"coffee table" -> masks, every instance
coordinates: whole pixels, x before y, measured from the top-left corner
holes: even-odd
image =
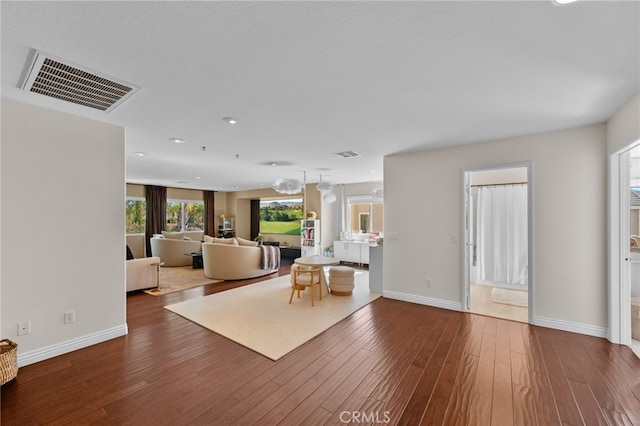
[[[203,255],[201,251],[197,252],[185,253],[186,256],[191,256],[192,258],[192,269],[202,269],[203,267]]]
[[[320,277],[321,283],[321,287],[322,295],[325,296],[329,294],[329,290],[325,274],[324,267],[327,266],[336,265],[340,264],[340,260],[336,258],[316,255],[317,256],[310,256],[298,258],[294,259],[294,263],[305,266],[320,267],[321,271]]]

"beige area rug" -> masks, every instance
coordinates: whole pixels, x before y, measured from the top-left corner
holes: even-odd
[[[354,292],[352,296],[326,296],[311,308],[309,296],[304,292],[299,300],[295,294],[292,304],[288,303],[291,289],[289,275],[284,276],[171,305],[164,307],[169,310],[226,337],[275,361],[382,295],[370,291],[368,285],[368,271],[356,271]]]
[[[526,291],[501,288],[494,287],[491,291],[491,298],[494,303],[498,303],[502,304],[526,307],[528,306],[528,294]]]
[[[145,290],[145,293],[157,296],[171,293],[199,286],[221,282],[224,280],[216,280],[205,277],[203,269],[193,269],[192,266],[182,266],[178,267],[160,267],[160,291],[156,291],[155,289]]]

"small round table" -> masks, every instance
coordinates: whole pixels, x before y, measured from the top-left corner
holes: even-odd
[[[155,263],[151,263],[150,266],[156,266],[156,284],[157,284],[156,288],[151,290],[151,291],[155,292],[157,291],[161,291],[160,284],[160,266],[164,266],[164,262],[157,262]]]
[[[329,294],[328,284],[327,283],[324,268],[325,266],[336,265],[340,264],[340,260],[336,258],[332,257],[328,257],[316,255],[317,256],[310,256],[298,258],[294,259],[294,263],[305,266],[320,267],[321,269],[320,279],[321,281],[321,287],[322,295],[324,296]]]

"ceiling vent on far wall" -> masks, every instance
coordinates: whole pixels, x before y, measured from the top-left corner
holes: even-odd
[[[362,154],[352,150],[346,150],[348,151],[338,152],[334,154],[337,155],[341,157],[346,158],[360,157]]]
[[[93,71],[73,63],[53,56],[40,51],[35,51],[34,59],[30,65],[28,73],[22,86],[23,90],[32,92],[107,112],[111,111],[141,89],[137,86]]]

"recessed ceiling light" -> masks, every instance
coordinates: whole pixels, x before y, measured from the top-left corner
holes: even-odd
[[[229,124],[232,125],[233,125],[237,124],[238,120],[236,118],[232,117],[224,117],[223,120],[224,121]]]
[[[170,138],[171,141],[178,144],[182,144],[186,143],[186,140],[178,138]]]
[[[279,161],[269,160],[271,161],[267,161],[259,163],[260,165],[264,165],[273,167],[277,167],[288,166],[293,165],[293,163],[284,161]]]
[[[133,152],[134,155],[139,156],[141,157],[146,155],[146,153],[144,152],[139,151],[137,152]]]
[[[178,184],[184,184],[188,183],[188,181],[182,180],[181,181],[177,181]]]
[[[572,3],[578,1],[576,0],[552,0],[552,3],[556,5],[563,5]]]
[[[195,176],[193,177],[197,180],[200,180],[202,178],[199,176]]]

